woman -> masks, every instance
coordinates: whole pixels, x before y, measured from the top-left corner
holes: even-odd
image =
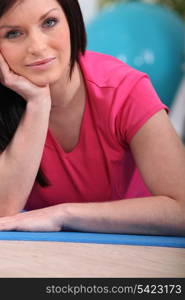
[[[151,234],[185,235],[185,154],[184,147],[171,125],[166,112],[167,108],[159,99],[146,75],[109,56],[101,54],[85,51],[86,39],[84,25],[77,0],[40,0],[35,7],[35,0],[18,1],[14,0],[2,0],[0,6],[0,79],[1,83],[0,134],[1,153],[0,158],[0,230],[41,231],[75,230],[82,231],[126,233],[131,234]],[[23,209],[27,210],[23,213],[19,213]]]

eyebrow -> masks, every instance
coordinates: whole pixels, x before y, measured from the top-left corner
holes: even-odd
[[[10,29],[14,28],[18,28],[21,26],[17,25],[2,25],[1,27],[0,25],[0,30],[6,28],[12,28]],[[40,17],[39,21],[42,21],[44,18],[45,20],[45,18],[51,11],[58,10],[58,8],[54,8],[50,9],[50,10]]]

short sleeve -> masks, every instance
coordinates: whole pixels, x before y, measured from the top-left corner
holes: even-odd
[[[123,104],[117,116],[116,121],[116,130],[119,141],[122,144],[129,144],[132,138],[147,120],[160,110],[165,109],[169,113],[169,108],[161,101],[154,88],[150,80],[147,75],[145,75],[139,79],[130,91],[129,95],[128,95]],[[121,86],[118,88],[121,89]],[[120,90],[119,93],[120,96]]]

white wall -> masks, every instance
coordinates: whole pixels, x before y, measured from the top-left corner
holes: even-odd
[[[175,127],[176,131],[183,140],[185,144],[185,75],[181,83],[177,92],[177,94],[174,101],[174,105],[173,106],[170,114],[170,118],[174,127]]]
[[[97,6],[98,0],[79,0],[79,3],[81,7],[84,19],[84,20],[86,24],[93,18],[97,11]]]

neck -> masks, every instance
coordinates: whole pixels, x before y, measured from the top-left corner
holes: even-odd
[[[50,86],[51,97],[52,103],[52,110],[58,109],[60,108],[65,110],[66,109],[70,108],[76,100],[78,98],[82,96],[84,92],[84,85],[83,78],[81,73],[80,68],[76,62],[72,75],[70,80],[68,76],[64,80],[63,78],[56,83]]]

